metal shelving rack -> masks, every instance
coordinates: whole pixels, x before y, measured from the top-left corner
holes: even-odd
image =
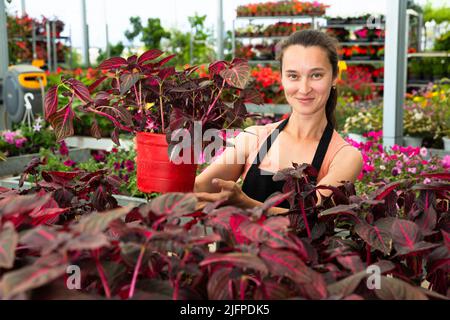
[[[58,61],[57,52],[57,41],[62,40],[68,42],[67,46],[69,49],[70,58],[69,64],[72,65],[72,52],[71,54],[72,43],[71,36],[56,36],[56,21],[48,20],[45,27],[46,32],[46,36],[38,35],[36,34],[37,30],[35,23],[33,21],[32,28],[32,33],[31,37],[27,37],[26,40],[31,40],[32,48],[32,60],[37,60],[37,42],[40,41],[45,42],[47,49],[46,65],[49,71],[56,71],[58,64],[66,61]],[[22,38],[14,38],[15,40],[20,41],[25,40]]]
[[[232,47],[233,57],[235,57],[236,47],[236,40],[239,39],[253,40],[254,39],[263,39],[275,41],[285,40],[286,36],[236,36],[236,21],[249,21],[250,25],[255,20],[273,20],[276,22],[283,21],[288,21],[292,22],[297,21],[302,19],[306,20],[310,20],[313,29],[318,29],[317,19],[322,19],[321,16],[307,15],[301,15],[297,16],[241,16],[237,17],[233,20],[232,29]],[[278,62],[275,60],[249,60],[249,64],[274,64]]]

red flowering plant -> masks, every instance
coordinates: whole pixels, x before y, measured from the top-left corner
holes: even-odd
[[[367,100],[371,100],[378,97],[377,87],[373,84],[372,71],[373,67],[361,66],[348,66],[346,71],[342,73],[341,79],[337,82],[340,94],[347,97],[352,96],[356,101]]]
[[[257,67],[252,69],[251,74],[252,78],[251,81],[255,87],[261,95],[265,103],[275,104],[286,103],[283,88],[281,82],[281,74],[279,70],[274,69],[270,66],[266,66],[258,65]]]

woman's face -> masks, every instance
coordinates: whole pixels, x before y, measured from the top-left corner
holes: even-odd
[[[284,51],[282,65],[282,83],[287,101],[292,107],[294,113],[298,113],[306,116],[325,111],[325,106],[330,94],[331,87],[335,85],[336,79],[333,78],[332,67],[330,63],[325,50],[317,46],[306,47],[299,45],[291,45]]]

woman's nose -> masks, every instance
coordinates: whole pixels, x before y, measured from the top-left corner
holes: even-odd
[[[311,89],[309,82],[307,77],[302,77],[299,82],[298,92],[303,95],[306,95],[310,93]]]

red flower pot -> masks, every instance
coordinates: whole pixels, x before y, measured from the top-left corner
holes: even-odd
[[[197,168],[197,164],[175,164],[169,160],[168,151],[168,145],[165,134],[157,134],[141,132],[137,134],[137,185],[139,190],[143,192],[159,192],[163,193],[172,192],[191,192],[193,191]]]

